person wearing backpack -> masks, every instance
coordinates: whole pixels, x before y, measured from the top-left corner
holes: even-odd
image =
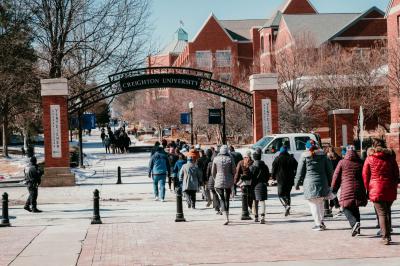
[[[28,170],[26,173],[25,179],[28,191],[29,191],[29,195],[24,207],[24,209],[30,212],[37,213],[43,212],[37,208],[38,186],[40,185],[43,172],[39,167],[37,163],[37,159],[34,155],[30,160],[30,165]]]

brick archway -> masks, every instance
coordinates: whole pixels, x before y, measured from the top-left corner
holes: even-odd
[[[100,101],[127,92],[153,88],[179,88],[200,91],[220,96],[253,110],[253,134],[255,142],[266,134],[278,133],[277,79],[275,74],[262,74],[250,76],[250,93],[234,86],[212,79],[212,73],[196,69],[171,67],[156,67],[131,70],[109,76],[109,83],[104,84],[73,97],[68,97],[68,84],[66,79],[49,79],[41,81],[42,89],[43,121],[45,149],[45,175],[43,181],[43,186],[63,186],[74,185],[76,179],[70,172],[69,146],[68,139],[68,115],[86,109]]]

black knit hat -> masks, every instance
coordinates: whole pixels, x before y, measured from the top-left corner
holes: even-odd
[[[37,158],[34,156],[33,155],[30,159],[30,163],[32,164],[36,164],[37,162]]]

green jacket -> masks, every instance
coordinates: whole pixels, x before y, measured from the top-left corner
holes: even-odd
[[[295,184],[297,186],[299,186],[302,180],[303,182],[304,195],[307,200],[315,198],[325,197],[329,194],[330,183],[332,176],[333,172],[333,168],[331,163],[325,154],[322,150],[316,151],[313,157],[309,151],[302,154],[298,166],[296,175]]]

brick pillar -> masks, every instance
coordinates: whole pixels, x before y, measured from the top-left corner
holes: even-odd
[[[277,75],[274,73],[264,73],[262,74],[256,74],[250,76],[250,91],[253,96],[253,138],[254,142],[258,141],[261,138],[269,134],[273,134],[278,133],[279,129],[278,118],[278,110],[277,89],[278,91]]]
[[[354,110],[350,109],[340,109],[334,110],[329,112],[328,115],[331,144],[332,146],[337,147],[345,146],[353,144],[354,136]]]
[[[68,133],[68,107],[67,103],[68,93],[68,87],[67,80],[63,78],[58,79],[47,79],[41,80],[41,90],[43,113],[44,145],[45,157],[45,172],[42,181],[42,186],[71,186],[75,184],[75,178],[70,169],[70,161]]]

